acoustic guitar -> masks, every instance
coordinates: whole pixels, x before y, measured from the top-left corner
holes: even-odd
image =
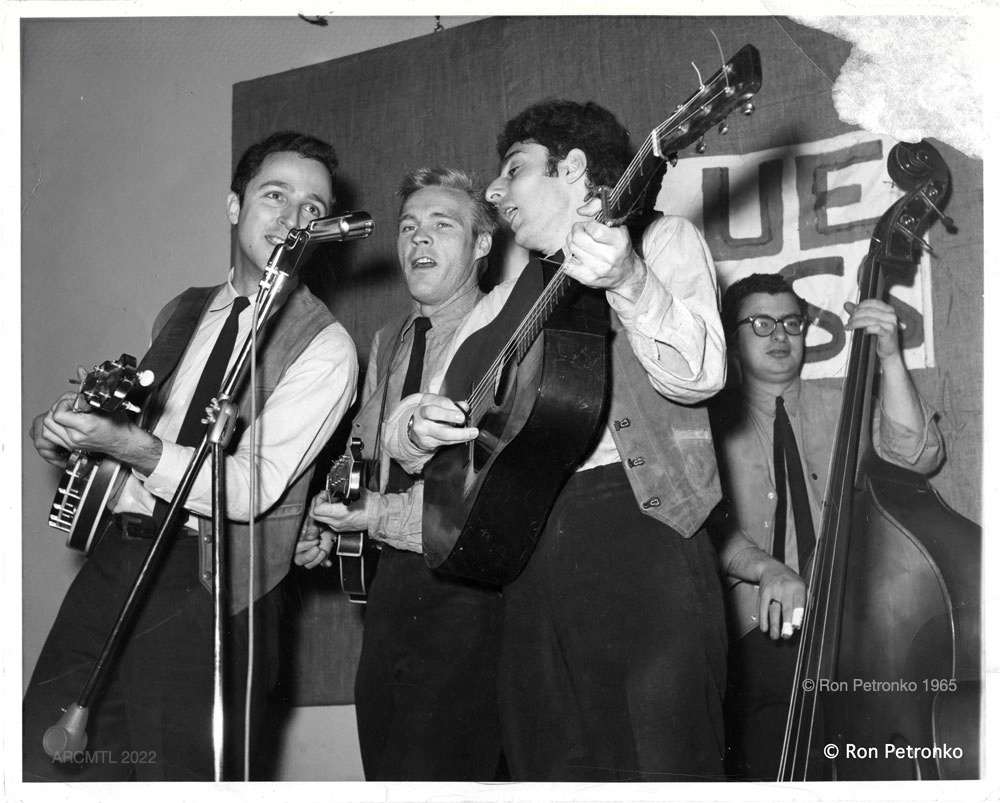
[[[512,581],[524,568],[561,487],[586,455],[603,424],[608,361],[608,309],[604,294],[579,285],[564,273],[561,254],[545,260],[531,259],[497,318],[464,341],[448,369],[441,392],[452,399],[469,400],[469,424],[481,430],[476,442],[441,448],[424,468],[423,551],[429,567],[498,586]],[[618,226],[642,207],[653,182],[682,149],[696,142],[703,152],[703,135],[716,124],[725,134],[725,118],[738,107],[751,114],[750,98],[759,90],[762,81],[759,52],[748,44],[651,132],[612,191],[601,194],[604,202],[598,221]],[[547,277],[544,262],[560,266]]]

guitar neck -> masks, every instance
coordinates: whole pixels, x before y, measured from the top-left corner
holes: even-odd
[[[675,110],[669,118],[651,131],[612,190],[606,194],[603,210],[597,216],[597,221],[616,226],[635,211],[664,161],[674,162],[678,151],[700,140],[714,125],[720,125],[735,108],[744,104],[744,114],[754,111],[748,102],[761,86],[760,53],[751,45],[746,45],[737,54]],[[471,421],[477,422],[491,408],[498,379],[513,360],[521,362],[571,286],[571,280],[561,264],[489,368],[475,385],[469,397]],[[562,261],[562,252],[546,260],[552,262]]]
[[[478,422],[491,405],[498,374],[513,360],[521,362],[572,286],[574,282],[560,265],[497,357],[476,385],[470,397],[470,420]],[[603,223],[614,222],[627,216],[635,207],[662,161],[653,153],[652,134],[645,142],[613,189],[608,193],[606,208],[598,214],[597,220]],[[551,262],[562,262],[562,251],[542,260]]]
[[[597,216],[598,222],[614,224],[628,217],[636,208],[657,172],[663,168],[663,159],[654,153],[654,139],[652,133],[646,139],[615,186],[608,194],[606,210],[602,210]]]

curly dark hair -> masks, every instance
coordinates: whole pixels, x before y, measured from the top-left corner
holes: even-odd
[[[258,172],[267,156],[280,152],[294,152],[305,158],[312,159],[321,163],[329,171],[332,187],[336,179],[336,170],[339,163],[333,147],[318,138],[295,131],[287,130],[274,133],[263,140],[251,145],[242,155],[235,169],[231,184],[231,191],[236,194],[242,205],[245,191],[249,183]],[[331,205],[335,199],[331,197]]]
[[[807,302],[796,293],[789,282],[778,273],[756,273],[747,276],[732,284],[726,291],[723,297],[721,307],[721,318],[727,338],[735,333],[742,303],[748,296],[758,293],[777,295],[788,293],[795,297],[803,317],[807,317]]]
[[[507,122],[497,141],[497,148],[501,162],[512,145],[518,142],[537,142],[549,151],[548,170],[550,175],[554,174],[557,163],[565,157],[571,149],[578,148],[586,154],[589,186],[613,186],[629,164],[633,154],[628,132],[611,112],[594,102],[580,103],[567,100],[550,99],[533,104]]]

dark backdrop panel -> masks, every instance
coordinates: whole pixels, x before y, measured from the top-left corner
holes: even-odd
[[[332,141],[341,157],[340,210],[366,209],[376,220],[376,234],[367,241],[325,247],[307,268],[306,279],[351,331],[364,360],[375,329],[406,306],[407,296],[395,262],[396,187],[405,170],[425,165],[459,166],[491,179],[496,169],[495,138],[505,120],[531,102],[550,96],[596,101],[614,110],[638,143],[699,85],[693,62],[705,80],[745,43],[753,43],[761,52],[765,84],[755,99],[757,113],[746,121],[735,114],[728,136],[709,135],[707,144],[715,153],[738,154],[830,137],[853,129],[838,119],[830,91],[851,46],[834,37],[778,17],[761,17],[559,17],[490,19],[353,56],[236,85],[233,110],[233,159],[250,143],[279,128],[298,128]],[[952,507],[979,521],[982,447],[982,278],[983,274],[982,165],[943,145],[941,151],[953,173],[953,195],[948,209],[960,230],[953,236],[935,231],[934,327],[937,368],[914,372],[923,396],[941,412],[949,459],[933,482]],[[295,628],[299,643],[289,667],[288,697],[300,704],[349,702],[361,624],[360,611],[329,590],[335,578],[328,572],[299,585],[297,596],[303,612]]]
[[[338,211],[364,209],[375,221],[375,234],[366,241],[323,247],[321,257],[309,266],[306,279],[354,336],[362,361],[366,360],[372,336],[391,314],[403,309],[408,300],[395,257],[395,234],[398,202],[394,194],[402,176],[413,168],[436,165],[460,166],[487,177],[496,163],[493,153],[496,131],[505,119],[502,85],[496,79],[498,42],[503,28],[503,20],[488,20],[336,60],[235,85],[233,110],[233,160],[251,143],[279,128],[298,129],[327,139],[337,150],[341,165],[337,185]]]

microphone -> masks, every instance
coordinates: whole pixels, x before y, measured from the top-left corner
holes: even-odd
[[[283,242],[275,247],[265,268],[265,275],[261,282],[261,289],[274,283],[278,284],[275,295],[282,300],[295,285],[284,280],[293,276],[318,244],[325,242],[338,242],[365,238],[371,235],[374,229],[372,218],[367,212],[359,211],[337,216],[314,219],[302,228],[291,229]],[[285,279],[277,279],[283,275]]]
[[[374,224],[370,215],[366,212],[358,211],[342,215],[316,219],[307,224],[302,231],[308,232],[311,241],[316,243],[345,241],[365,238],[371,235],[374,229]]]
[[[89,715],[89,710],[76,703],[72,703],[56,724],[47,729],[43,737],[43,748],[50,757],[57,761],[65,761],[73,755],[85,749],[87,744],[87,737],[86,728]]]

